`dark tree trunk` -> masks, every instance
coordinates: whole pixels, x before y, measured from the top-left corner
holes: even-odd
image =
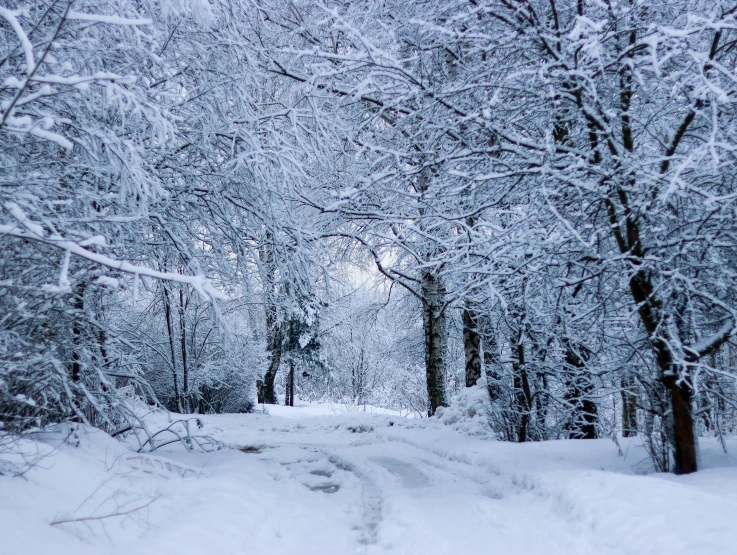
[[[184,297],[181,287],[179,290],[179,303],[180,337],[180,344],[182,361],[183,377],[183,385],[182,390],[184,411],[188,413],[190,412],[190,405],[188,385],[189,380],[188,371],[187,349],[186,338],[186,319]]]
[[[290,361],[290,367],[287,380],[285,399],[285,406],[294,406],[294,363]]]
[[[535,405],[538,422],[542,424],[539,428],[540,430],[540,439],[545,440],[549,439],[546,425],[548,413],[548,399],[547,392],[549,391],[548,386],[547,374],[543,372],[541,377],[542,387],[542,394],[538,394],[535,398]]]
[[[103,299],[102,295],[98,295],[95,301],[97,308],[97,313],[94,317],[102,324],[100,327],[97,334],[97,338],[99,351],[99,364],[103,367],[107,367],[110,363],[107,350],[107,336],[106,329],[104,325],[105,320]],[[109,388],[104,381],[99,380],[101,390],[107,392]],[[107,378],[112,382],[114,388],[116,386],[117,378],[111,376]]]
[[[256,380],[257,394],[257,403],[259,404],[263,404],[264,402],[264,384],[263,380],[258,379],[260,380]]]
[[[685,383],[681,385],[677,384],[675,378],[671,379],[667,378],[663,381],[670,392],[672,409],[673,424],[674,458],[675,465],[674,472],[678,474],[684,474],[695,472],[698,468],[696,438],[695,438],[691,404],[692,392],[690,385]]]
[[[432,271],[422,273],[423,311],[423,318],[425,341],[425,355],[428,398],[428,416],[434,415],[438,407],[447,405],[445,387],[445,315],[444,311],[445,297],[445,290],[440,277]]]
[[[428,416],[433,416],[439,406],[447,406],[445,386],[445,352],[446,342],[445,308],[446,292],[442,278],[437,270],[429,268],[421,271],[420,277],[424,335],[425,341],[425,359],[428,400]],[[430,173],[426,171],[419,175],[417,183],[417,190],[423,195],[428,191],[430,184]],[[424,216],[424,208],[420,208],[420,214]],[[430,256],[428,251],[426,256],[429,263]],[[424,225],[421,219],[420,226]]]
[[[630,290],[642,323],[650,340],[661,375],[661,379],[671,394],[675,464],[674,472],[679,475],[697,471],[697,448],[690,403],[692,394],[687,367],[678,368],[670,347],[671,339],[668,335],[668,326],[662,326],[663,304],[656,294],[649,271],[643,267],[641,262],[644,258],[644,251],[640,238],[639,222],[632,216],[626,191],[618,188],[616,197],[623,208],[625,217],[624,229],[620,224],[614,199],[605,199],[612,231],[621,252],[631,257],[636,268],[629,280]],[[700,356],[686,362],[696,362]],[[683,383],[678,384],[679,373]],[[719,343],[715,343],[714,348],[718,347]]]
[[[478,317],[473,310],[469,302],[463,312],[463,334],[465,357],[465,379],[466,387],[470,387],[474,386],[481,376],[482,365],[481,362],[481,340],[478,323]]]
[[[282,354],[283,331],[278,319],[276,281],[276,266],[274,258],[274,248],[271,242],[272,235],[268,232],[266,238],[267,243],[260,249],[265,295],[266,308],[265,312],[267,348],[270,356],[269,366],[263,378],[263,402],[267,404],[278,404],[275,386],[275,379],[280,365]]]
[[[290,406],[293,407],[295,402],[295,375],[293,363],[290,368],[289,382],[290,400]]]
[[[576,374],[576,370],[585,370],[586,360],[588,351],[581,345],[577,353],[569,342],[565,358],[569,377],[567,398],[573,405],[573,413],[567,426],[570,439],[594,439],[598,437],[597,431],[598,413],[597,405],[588,397],[594,389],[587,376]]]
[[[570,439],[596,439],[598,436],[597,426],[598,416],[598,408],[596,404],[585,396],[586,392],[576,387],[566,395],[566,399],[574,405],[573,412],[570,419],[565,426]]]
[[[463,334],[465,358],[465,377],[466,387],[473,387],[481,377],[482,369],[481,339],[482,329],[482,319],[475,308],[473,303],[467,299],[463,313]],[[477,217],[472,216],[466,218],[466,224],[469,229],[473,229],[477,222]],[[458,70],[454,58],[452,67],[454,71]]]
[[[270,360],[269,367],[263,379],[263,402],[267,404],[278,404],[278,401],[275,388],[275,379],[280,365],[282,352],[282,344],[281,331],[279,326],[275,325],[270,334]]]
[[[81,348],[82,320],[84,308],[84,296],[86,285],[82,283],[74,288],[73,320],[72,335],[73,344],[72,359],[70,371],[71,377],[73,382],[78,382],[81,378],[81,356],[80,352]]]
[[[634,300],[639,306],[638,311],[642,322],[651,340],[663,381],[671,396],[673,429],[672,434],[674,444],[675,474],[685,474],[694,472],[698,470],[696,440],[691,409],[692,390],[687,369],[683,367],[679,373],[669,346],[669,338],[662,335],[668,331],[658,328],[662,303],[655,295],[649,274],[644,269],[640,269],[630,278],[630,287]],[[678,383],[679,374],[683,378],[682,383]]]
[[[516,410],[520,416],[518,431],[518,442],[526,442],[528,438],[531,402],[531,392],[529,384],[529,380],[525,364],[525,355],[522,329],[512,345],[516,358],[513,363],[513,384],[515,392],[515,398]]]

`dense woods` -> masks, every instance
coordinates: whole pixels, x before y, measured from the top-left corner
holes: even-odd
[[[699,436],[730,437],[737,429],[737,107],[737,3],[725,0],[386,0],[366,2],[310,0],[8,0],[0,15],[0,449],[29,431],[72,419],[100,427],[112,435],[139,434],[144,446],[156,447],[143,416],[150,404],[181,414],[253,411],[258,404],[306,400],[382,406],[425,416],[442,415],[465,388],[483,389],[485,417],[500,439],[514,442],[641,435],[657,471],[696,472]]]

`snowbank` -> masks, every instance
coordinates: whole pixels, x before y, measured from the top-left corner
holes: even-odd
[[[496,436],[488,423],[488,401],[489,395],[484,380],[480,379],[478,384],[472,387],[464,388],[453,397],[449,407],[439,407],[436,411],[435,417],[445,425],[450,426],[456,431],[473,436]]]

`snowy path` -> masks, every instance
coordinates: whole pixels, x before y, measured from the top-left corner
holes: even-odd
[[[704,456],[710,468],[690,477],[637,474],[643,454],[633,441],[626,458],[618,456],[615,444],[608,440],[513,445],[460,434],[437,422],[358,413],[332,415],[314,414],[314,410],[274,408],[271,415],[235,415],[206,417],[206,430],[235,448],[213,454],[189,454],[175,449],[152,456],[136,455],[98,432],[81,437],[79,447],[62,446],[47,461],[48,470],[34,470],[26,481],[5,482],[0,490],[0,554],[227,555],[254,554],[376,555],[575,554],[680,554],[729,555],[737,552],[737,458],[719,453],[715,442],[705,442]],[[108,515],[144,506],[122,517]],[[74,521],[50,527],[53,520]]]
[[[359,531],[356,553],[378,554],[383,553],[411,554],[432,553],[486,553],[491,547],[495,553],[548,553],[553,545],[562,553],[621,553],[605,546],[578,523],[566,518],[554,500],[539,496],[514,481],[512,476],[495,474],[464,463],[450,461],[426,450],[402,442],[366,441],[327,450],[304,449],[300,455],[292,449],[286,449],[297,461],[283,464],[289,469],[292,478],[316,492],[334,493],[344,484],[348,489],[356,479],[360,484],[360,494],[346,504],[363,507],[360,519],[353,527]],[[261,458],[268,461],[280,461],[279,448]],[[320,466],[319,470],[308,470],[314,465]]]

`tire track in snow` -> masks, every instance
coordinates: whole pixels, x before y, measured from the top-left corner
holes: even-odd
[[[409,463],[392,457],[384,456],[374,456],[369,458],[370,461],[377,463],[396,476],[400,479],[402,485],[407,488],[420,488],[430,485],[430,481],[428,477],[413,465]]]
[[[311,442],[287,442],[281,441],[262,448],[277,449],[281,447],[292,447],[304,452],[304,455],[293,461],[285,463],[272,456],[261,456],[261,460],[273,462],[288,467],[296,466],[301,462],[313,462],[316,454],[323,457],[338,469],[349,473],[356,477],[360,484],[361,490],[361,523],[355,527],[359,531],[358,546],[369,546],[377,544],[377,530],[383,518],[383,496],[381,490],[371,478],[363,465],[352,458],[343,456],[327,449],[322,444]],[[348,445],[340,447],[340,449],[356,447],[356,445]]]
[[[383,498],[381,490],[365,471],[361,470],[359,465],[335,453],[322,451],[329,461],[340,469],[352,473],[361,483],[362,518],[361,533],[359,539],[359,545],[375,545],[377,542],[377,529],[382,520],[382,512]]]

